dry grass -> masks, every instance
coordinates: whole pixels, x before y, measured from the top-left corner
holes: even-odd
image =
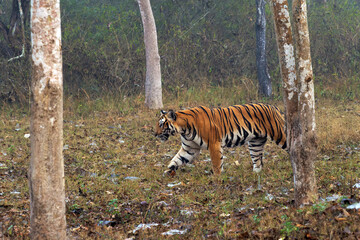
[[[347,238],[351,239],[360,238],[360,211],[345,209],[351,201],[360,201],[359,189],[351,187],[360,182],[359,105],[355,102],[340,103],[324,99],[317,102],[317,118],[319,151],[316,164],[319,192],[321,198],[337,195],[342,197],[332,202],[319,200],[317,204],[299,209],[293,208],[293,189],[291,165],[287,154],[270,142],[266,148],[265,165],[262,175],[262,191],[256,191],[257,178],[251,169],[250,157],[246,148],[226,149],[226,170],[218,182],[210,173],[209,153],[204,150],[194,165],[182,168],[174,178],[163,177],[162,174],[171,158],[180,147],[179,138],[171,138],[165,145],[153,137],[152,130],[158,115],[158,111],[144,109],[142,96],[132,98],[87,100],[82,102],[71,98],[65,103],[64,126],[64,156],[66,180],[67,220],[69,237],[77,239],[160,239],[164,238],[179,239],[240,239],[247,238],[266,239],[292,238],[303,239]],[[0,217],[0,236],[13,239],[28,238],[29,208],[27,174],[29,155],[29,139],[24,138],[24,134],[29,132],[29,115],[19,110],[6,110],[1,111],[0,132]],[[231,89],[232,98],[226,98],[225,89],[204,88],[202,92],[191,98],[192,92],[179,93],[179,97],[165,96],[165,109],[175,109],[202,104],[215,106],[219,104],[223,106],[234,104],[237,98],[252,101],[238,88]],[[175,228],[186,233],[167,237],[161,234]],[[149,229],[134,231],[138,225],[157,223]],[[274,104],[282,106],[282,102],[273,100]],[[138,177],[134,181],[125,177]]]
[[[317,103],[316,115],[317,127],[318,129],[317,134],[318,138],[319,150],[324,151],[331,150],[335,150],[337,146],[344,145],[358,145],[360,142],[360,103],[355,101],[349,102],[322,100]]]

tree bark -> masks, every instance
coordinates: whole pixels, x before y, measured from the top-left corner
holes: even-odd
[[[296,69],[290,17],[287,0],[272,0],[272,4],[275,27],[282,78],[284,83],[284,101],[286,113],[287,131],[287,141],[293,170],[295,194],[295,204],[298,206],[311,203],[317,198],[314,162],[316,155],[314,106],[313,97],[314,99],[310,52],[309,38],[306,17],[306,4],[304,9],[304,1],[301,0],[301,4],[294,2],[294,17],[297,25],[301,22],[302,26],[296,26],[297,50],[297,54],[298,68]],[[306,21],[306,28],[304,25]]]
[[[298,146],[294,151],[296,160],[293,164],[294,172],[295,190],[295,197],[300,204],[308,204],[314,202],[317,198],[317,193],[314,162],[316,158],[316,137],[315,130],[316,126],[315,119],[315,109],[314,90],[313,73],[311,61],[310,43],[307,19],[307,13],[306,0],[293,0],[293,10],[296,46],[297,76],[299,84],[299,101],[298,110],[300,115],[299,120],[301,132],[294,140],[294,146]]]
[[[144,31],[144,39],[146,55],[146,69],[145,92],[145,103],[149,108],[154,109],[163,108],[162,97],[161,76],[160,61],[160,57],[158,51],[157,35],[155,22],[152,11],[151,7],[150,0],[138,0]]]
[[[292,138],[295,134],[291,132],[299,129],[296,128],[299,126],[298,119],[298,114],[297,110],[298,102],[298,94],[296,74],[295,56],[292,35],[292,31],[290,19],[290,15],[288,9],[288,4],[287,0],[282,1],[280,0],[272,0],[272,7],[278,50],[281,74],[283,80],[284,100],[286,116],[287,130],[287,141],[288,147],[291,152],[292,146]]]
[[[63,155],[62,151],[63,147],[63,86],[62,65],[61,40],[60,2],[57,0],[31,0],[31,21],[32,71],[32,95],[31,118],[30,130],[31,134],[31,153],[29,173],[30,205],[30,234],[32,239],[66,239],[64,171]]]
[[[255,28],[256,30],[256,55],[257,73],[259,84],[259,91],[261,95],[265,96],[270,97],[272,93],[272,89],[271,80],[268,70],[266,56],[266,25],[265,8],[265,4],[266,4],[265,0],[256,0],[256,5],[257,11]]]

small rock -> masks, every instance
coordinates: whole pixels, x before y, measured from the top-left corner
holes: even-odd
[[[357,203],[350,205],[345,208],[349,209],[360,209],[360,203]]]
[[[162,235],[167,235],[171,236],[177,234],[181,234],[179,235],[184,234],[187,232],[187,229],[183,230],[172,229],[166,232],[163,232]]]
[[[150,228],[154,226],[158,226],[160,224],[156,223],[150,223],[148,224],[139,224],[132,232],[135,234],[138,230],[142,230]]]
[[[130,180],[133,181],[141,179],[140,178],[132,176],[127,176],[129,177],[125,177],[124,180]]]
[[[173,182],[175,183],[170,183],[166,185],[169,187],[174,187],[182,184],[182,182],[177,182],[179,183]]]

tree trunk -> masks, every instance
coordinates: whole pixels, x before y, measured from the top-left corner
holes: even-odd
[[[294,175],[295,197],[295,203],[299,206],[305,204],[309,204],[317,198],[316,187],[314,161],[316,155],[315,148],[315,137],[314,133],[315,127],[314,111],[313,94],[313,89],[311,63],[309,42],[306,18],[306,9],[305,14],[306,29],[302,24],[301,28],[297,27],[295,31],[302,34],[295,34],[298,39],[297,43],[306,44],[299,47],[297,56],[298,64],[298,68],[296,72],[293,41],[292,36],[290,18],[287,0],[272,0],[272,4],[275,27],[282,78],[284,83],[284,100],[286,113],[287,131],[287,141]],[[297,21],[304,22],[304,15],[298,15],[294,12],[294,16]],[[299,40],[300,35],[303,40]],[[307,35],[307,44],[305,39]],[[298,11],[295,6],[294,10]]]
[[[272,89],[271,80],[270,76],[268,72],[266,57],[266,27],[265,8],[265,4],[266,4],[265,0],[256,0],[257,15],[256,16],[256,56],[257,72],[259,84],[259,91],[261,95],[269,97],[272,93]]]
[[[294,137],[294,146],[298,146],[294,151],[296,160],[293,164],[294,172],[295,190],[295,197],[299,204],[308,204],[315,201],[317,198],[317,193],[314,162],[316,158],[315,110],[314,89],[313,74],[311,60],[310,43],[307,19],[307,15],[306,0],[293,0],[293,10],[296,45],[297,77],[299,84],[299,104],[298,106],[300,127],[301,131],[299,135]]]
[[[280,68],[283,81],[284,98],[285,110],[286,114],[287,132],[287,141],[288,147],[291,153],[292,145],[292,138],[295,134],[291,132],[297,130],[299,125],[297,118],[298,94],[296,74],[295,56],[292,36],[292,32],[287,0],[272,0],[272,6],[276,36],[277,40],[279,60],[281,68]]]
[[[31,21],[32,71],[32,95],[31,118],[30,130],[31,134],[31,153],[29,175],[30,203],[30,234],[32,239],[66,239],[65,200],[63,150],[63,87],[61,41],[60,6],[59,0],[50,0],[46,1],[38,0],[32,0],[31,5]]]
[[[145,103],[149,108],[154,109],[163,108],[162,98],[161,77],[160,61],[160,57],[158,51],[157,35],[155,22],[152,11],[151,7],[150,0],[138,0],[144,31],[144,39],[146,54],[146,70],[145,93]]]

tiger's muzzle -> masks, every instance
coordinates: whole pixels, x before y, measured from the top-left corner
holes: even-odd
[[[170,135],[167,133],[164,133],[160,134],[156,135],[158,134],[154,135],[160,139],[160,140],[164,142],[167,141]]]
[[[159,134],[157,133],[155,133],[155,137],[157,137],[162,141],[164,142],[167,141],[170,135],[175,135],[175,131],[174,130],[166,129],[165,131]]]

